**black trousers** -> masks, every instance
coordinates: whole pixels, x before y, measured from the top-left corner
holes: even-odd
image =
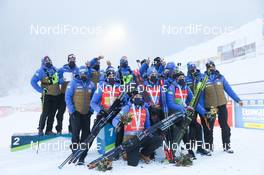
[[[167,139],[169,143],[168,144],[170,145],[168,145],[172,150],[174,155],[176,151],[176,150],[179,145],[179,143],[177,143],[177,139],[180,132],[182,132],[182,125],[184,118],[179,118],[175,123],[175,124],[171,126],[167,132]],[[190,144],[186,144],[189,143],[190,143],[189,128],[189,127],[184,130],[183,129],[184,134],[182,140],[186,146],[187,149],[190,149]],[[177,111],[169,111],[169,115],[171,115],[175,113]]]
[[[197,113],[195,113],[194,118],[189,126],[189,140],[191,143],[191,148],[195,148],[193,147],[197,146],[197,149],[201,149],[202,148],[203,140],[203,132],[202,134],[203,130],[201,124],[197,122]]]
[[[58,105],[56,117],[57,121],[57,126],[55,127],[57,131],[57,132],[61,132],[62,131],[63,117],[64,114],[66,109],[65,94],[60,94],[58,97]]]
[[[231,130],[228,124],[228,114],[227,110],[226,105],[222,105],[222,106],[217,107],[218,111],[218,121],[221,129],[222,139],[223,148],[226,149],[230,148],[230,144]],[[204,132],[205,145],[207,149],[209,149],[213,150],[213,131],[214,127],[215,119],[211,120],[208,120],[208,121],[210,128],[210,130],[206,125],[206,123],[204,119],[202,117],[201,120]]]
[[[161,146],[162,142],[162,140],[160,136],[155,135],[155,136],[150,137],[146,137],[142,143],[138,146],[131,150],[127,151],[127,164],[130,166],[137,166],[139,162],[140,158],[140,153],[146,156],[151,156],[154,152],[155,150]],[[140,150],[141,148],[141,152]]]
[[[57,109],[58,101],[59,96],[45,95],[41,97],[42,101],[42,113],[40,117],[39,124],[39,130],[43,130],[45,127],[46,121],[47,123],[46,128],[46,132],[52,131],[54,121],[54,117]]]
[[[89,113],[86,115],[81,114],[78,112],[73,112],[75,113],[71,114],[70,118],[72,129],[72,140],[71,138],[72,143],[72,147],[73,151],[80,146],[81,146],[80,144],[87,138],[90,133],[90,118],[92,114],[93,113]],[[88,150],[84,152],[83,152],[80,158],[80,159],[84,159],[86,157]]]
[[[177,145],[181,143],[177,143],[176,137],[177,139],[178,137],[178,135],[181,131],[182,133],[182,121],[180,121],[174,124],[174,125],[170,127],[172,140],[170,140],[171,147],[174,153],[175,153],[177,147],[175,147],[180,145]],[[189,128],[185,128],[184,132],[185,132],[183,136],[182,140],[186,145],[186,149],[190,149],[190,144],[186,144],[189,143],[190,143],[189,130]]]
[[[122,144],[124,136],[124,126],[125,125],[121,124],[120,128],[117,132],[116,134],[115,147],[117,147]]]

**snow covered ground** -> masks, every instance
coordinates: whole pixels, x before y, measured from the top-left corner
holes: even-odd
[[[39,97],[36,94],[32,95],[17,95],[2,98],[0,98],[0,102],[1,106],[11,106],[13,110],[6,116],[0,117],[0,131],[1,135],[0,144],[0,166],[1,174],[17,175],[50,174],[50,175],[57,174],[79,174],[103,174],[103,173],[95,170],[90,170],[85,167],[80,167],[72,165],[66,165],[61,171],[57,167],[70,153],[69,149],[51,150],[40,149],[39,154],[33,149],[15,152],[10,152],[10,138],[13,133],[36,132],[40,111],[36,110],[40,105]],[[221,144],[220,128],[215,128],[215,141],[216,147],[212,157],[203,157],[197,156],[198,158],[191,167],[175,167],[175,165],[160,163],[161,158],[157,161],[150,164],[139,163],[141,164],[137,167],[128,167],[125,162],[120,160],[113,163],[113,170],[105,172],[105,174],[155,174],[200,175],[221,175],[225,174],[240,175],[248,174],[257,175],[264,175],[264,170],[263,166],[264,158],[264,153],[263,149],[264,141],[264,130],[243,129],[233,128],[232,131],[232,146],[235,151],[235,154],[227,154],[222,151]],[[99,156],[94,145],[86,159],[87,163]],[[53,140],[51,143],[56,143],[65,141],[70,142],[62,138]],[[68,116],[65,115],[65,122],[64,126],[67,127]]]

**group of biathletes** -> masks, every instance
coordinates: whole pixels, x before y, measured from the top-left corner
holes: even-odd
[[[164,118],[164,110],[163,106],[166,105],[170,114],[178,112],[186,113],[188,110],[195,111],[195,115],[183,139],[190,158],[195,159],[196,154],[210,156],[213,149],[213,131],[216,115],[221,128],[223,149],[227,153],[234,153],[230,146],[230,140],[231,132],[227,122],[228,118],[225,93],[242,106],[242,102],[232,89],[224,77],[216,68],[214,62],[210,61],[206,62],[206,70],[203,74],[193,63],[188,63],[187,68],[187,76],[179,70],[179,66],[172,62],[165,63],[163,59],[157,57],[151,61],[151,59],[137,60],[138,65],[138,69],[132,70],[129,65],[127,57],[123,56],[120,60],[119,68],[114,68],[108,60],[106,70],[100,69],[100,62],[103,58],[103,56],[96,57],[91,60],[86,62],[84,66],[77,67],[76,62],[76,58],[74,54],[70,54],[67,59],[67,63],[58,69],[53,66],[51,59],[47,56],[41,59],[41,67],[36,72],[32,78],[31,83],[34,89],[43,95],[41,97],[43,108],[42,113],[40,117],[38,130],[40,135],[61,134],[62,130],[63,114],[64,116],[66,105],[70,115],[69,130],[72,134],[72,145],[79,144],[88,137],[90,130],[90,122],[92,114],[103,117],[116,98],[120,95],[124,87],[133,86],[134,90],[127,93],[127,97],[122,102],[122,106],[119,113],[109,122],[116,128],[117,134],[116,145],[122,144],[122,142],[132,138],[136,135]],[[147,163],[155,158],[155,150],[161,146],[163,142],[162,132],[158,134],[147,138],[141,145],[126,153],[125,159],[130,166],[137,166],[141,158]],[[206,86],[200,97],[198,107],[194,109],[188,106],[193,97],[193,95],[196,85],[203,80],[206,73],[209,77]],[[173,144],[177,130],[176,128],[182,123],[179,121],[170,128],[170,143]],[[78,165],[82,165],[87,154],[86,150],[79,159]],[[55,115],[57,122],[56,129],[57,133],[52,132]],[[197,120],[198,115],[200,118],[200,124]],[[45,134],[43,131],[46,125]],[[160,95],[165,92],[165,96]],[[130,87],[125,89],[129,91]]]

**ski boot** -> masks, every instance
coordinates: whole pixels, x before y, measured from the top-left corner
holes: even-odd
[[[62,133],[62,129],[57,126],[55,128],[57,132],[58,135],[61,135]]]
[[[202,148],[198,148],[196,152],[197,153],[202,155],[211,156],[212,155],[210,151],[207,150]]]
[[[69,134],[72,133],[72,129],[70,124],[68,127],[68,130]]]
[[[45,135],[55,135],[57,134],[51,131],[47,131],[46,130]]]
[[[188,150],[188,152],[187,156],[192,160],[196,160],[196,157],[193,151],[192,150]]]
[[[226,148],[228,149],[224,149],[224,152],[231,154],[235,153],[234,152],[231,148]]]
[[[231,143],[227,143],[223,144],[224,153],[225,152],[226,152],[230,154],[233,154],[235,152],[231,149],[230,144]]]
[[[80,158],[78,161],[78,163],[76,165],[80,166],[85,165],[84,158]]]
[[[43,136],[44,134],[43,130],[41,129],[39,129],[38,134],[39,136]]]

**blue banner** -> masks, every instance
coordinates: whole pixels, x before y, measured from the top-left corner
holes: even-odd
[[[235,127],[242,128],[247,128],[264,129],[264,99],[251,99],[249,100],[245,100],[243,101],[244,103],[243,107],[240,107],[237,103],[235,106]]]
[[[97,149],[100,154],[104,154],[105,152],[109,151],[115,147],[116,133],[115,129],[111,124],[107,124],[104,128],[102,128],[97,137]]]

